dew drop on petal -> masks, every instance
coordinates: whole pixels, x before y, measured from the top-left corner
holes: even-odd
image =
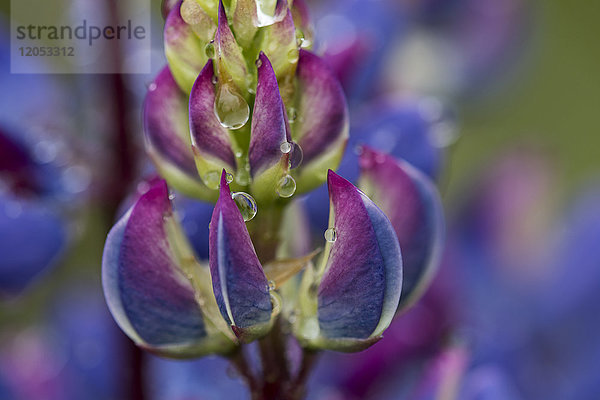
[[[259,68],[262,66],[262,61],[259,59],[258,58],[255,62],[256,67]]]
[[[277,192],[278,195],[283,198],[288,198],[292,196],[296,190],[296,183],[294,179],[289,175],[285,175],[280,181],[278,185]]]
[[[328,242],[332,243],[336,241],[337,237],[337,233],[335,229],[336,228],[328,228],[324,233],[325,240]]]
[[[205,173],[202,179],[205,185],[211,189],[218,189],[220,185],[220,175],[218,171],[215,170]]]
[[[213,76],[211,80],[212,84],[215,85],[218,83],[218,79],[217,75],[213,75]]]
[[[226,180],[229,185],[233,180],[234,178],[233,174],[229,173],[226,173]]]
[[[248,104],[245,99],[234,90],[233,90],[227,85],[221,85],[215,98],[214,109],[215,114],[223,127],[230,129],[238,129],[244,126],[249,119],[250,111]]]
[[[208,58],[214,58],[215,56],[215,50],[214,41],[210,41],[210,42],[206,44],[205,49],[205,53]]]
[[[294,142],[292,144],[291,152],[289,158],[289,168],[292,169],[299,167],[303,160],[303,151],[300,145]]]
[[[263,27],[271,25],[275,23],[275,18],[274,16],[276,4],[276,0],[256,0],[257,22],[257,27]]]
[[[234,192],[230,195],[235,202],[243,218],[246,222],[254,218],[257,212],[257,206],[255,201],[253,197],[247,193],[243,192]]]
[[[289,153],[292,149],[292,144],[286,141],[281,143],[280,148],[281,152],[285,154]]]
[[[267,286],[269,291],[272,291],[276,289],[276,284],[273,280],[269,280],[268,282],[268,286]]]

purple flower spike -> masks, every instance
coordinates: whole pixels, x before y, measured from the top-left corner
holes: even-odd
[[[181,358],[196,357],[210,353],[223,353],[231,350],[235,343],[205,317],[203,310],[210,311],[211,306],[216,313],[216,305],[202,288],[210,281],[209,271],[196,263],[173,217],[166,181],[159,181],[144,194],[110,231],[105,245],[102,269],[103,288],[110,311],[122,330],[139,346],[164,356]],[[198,295],[202,299],[203,309],[199,306]]]
[[[228,21],[222,1],[220,0],[218,12],[218,25],[215,37],[215,46],[219,76],[221,83],[232,78],[237,87],[244,92],[247,90],[247,81],[248,73],[245,60],[242,51],[235,38],[228,24]]]
[[[402,251],[404,272],[403,281],[403,292],[399,307],[399,311],[407,308],[421,296],[435,274],[440,261],[444,240],[445,226],[441,201],[437,189],[427,176],[406,162],[364,146],[359,161],[362,172],[360,186],[389,217],[399,241]]]
[[[214,75],[212,60],[209,60],[194,83],[190,96],[189,105],[189,124],[191,132],[191,138],[197,167],[201,177],[212,171],[219,171],[224,168],[235,172],[236,162],[228,130],[221,125],[214,113],[215,89],[212,80]]]
[[[292,138],[299,144],[303,151],[303,166],[298,170],[297,181],[299,192],[304,192],[319,186],[326,178],[322,172],[328,169],[334,169],[338,166],[344,151],[348,136],[349,119],[347,105],[343,90],[337,79],[326,64],[317,56],[305,50],[300,50],[299,59],[297,69],[298,87],[297,91],[299,98],[296,104],[296,109],[298,117],[293,124]]]
[[[280,95],[277,80],[269,59],[261,52],[258,59],[258,81],[251,128],[251,138],[249,148],[249,161],[251,174],[253,178],[253,191],[260,198],[276,197],[276,190],[277,184],[281,178],[288,170],[289,153],[282,152],[282,143],[291,143],[290,130],[284,105]]]
[[[391,223],[385,215],[367,196],[346,180],[329,170],[328,183],[331,210],[330,227],[325,233],[327,242],[320,268],[312,273],[308,269],[301,288],[300,321],[295,330],[296,334],[305,346],[351,352],[361,350],[376,342],[391,322],[399,302],[402,283],[402,261],[399,244]]]
[[[206,36],[201,38],[196,34],[190,25],[183,19],[180,11],[182,2],[180,1],[171,8],[165,22],[164,33],[164,41],[165,53],[169,66],[178,85],[187,93],[189,93],[197,76],[205,64],[207,60],[205,49],[206,44],[214,34],[216,26],[208,16],[203,12],[199,6],[196,15],[202,15],[204,31]]]
[[[221,178],[220,195],[214,209],[210,225],[209,242],[209,262],[214,294],[222,316],[231,326],[236,335],[243,341],[250,341],[262,336],[267,333],[271,326],[272,306],[268,282],[253,246],[243,218],[230,193],[224,169]]]
[[[214,199],[214,192],[207,188],[200,179],[194,161],[190,140],[187,106],[187,97],[180,89],[176,83],[168,67],[165,67],[150,86],[145,99],[143,117],[147,151],[162,176],[166,178],[172,187],[190,196],[208,200]]]

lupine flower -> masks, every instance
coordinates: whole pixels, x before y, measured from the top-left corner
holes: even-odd
[[[333,171],[340,163],[348,137],[349,116],[343,89],[325,62],[308,50],[314,40],[304,2],[238,0],[230,3],[185,0],[174,5],[165,1],[165,50],[168,64],[149,87],[144,107],[144,127],[147,151],[162,178],[151,180],[108,235],[103,255],[103,286],[109,308],[122,330],[139,346],[163,357],[191,358],[214,354],[228,357],[249,386],[251,396],[301,397],[313,354],[321,349],[353,352],[365,349],[380,340],[395,316],[414,303],[431,280],[439,259],[444,227],[437,191],[427,176],[408,164],[367,148],[362,157],[363,178],[360,184],[373,198]],[[302,222],[292,224],[295,195],[309,192],[327,181],[330,219],[319,248],[311,247]],[[195,225],[196,234],[190,235],[192,199],[215,203],[208,228],[208,261],[203,240],[207,227]],[[248,345],[257,340],[262,370],[248,361]],[[391,198],[383,193],[386,180],[391,179]],[[408,271],[407,290],[403,296],[403,270]],[[181,201],[173,190],[185,194],[190,200]],[[201,206],[197,215],[205,218],[207,209]],[[181,205],[184,217],[177,216]]]

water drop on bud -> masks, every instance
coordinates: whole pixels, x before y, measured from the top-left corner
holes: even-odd
[[[210,42],[206,44],[205,49],[205,53],[208,58],[214,58],[215,56],[215,50],[214,41],[210,41]]]
[[[221,85],[215,98],[214,109],[215,114],[223,127],[234,130],[243,127],[249,119],[250,114],[250,110],[248,105],[244,98],[233,90],[232,91],[228,85]]]
[[[257,206],[255,201],[253,197],[247,193],[243,192],[234,192],[230,195],[236,204],[243,218],[246,222],[254,218],[257,213]]]
[[[330,228],[325,231],[324,236],[326,241],[332,243],[336,241],[337,237],[337,233],[335,229],[336,228]]]
[[[288,198],[292,196],[296,190],[296,183],[294,179],[289,175],[285,175],[280,181],[278,185],[277,192],[278,195],[283,198]]]
[[[292,148],[292,144],[286,141],[287,142],[282,142],[280,146],[280,149],[282,153],[286,154],[290,152]]]

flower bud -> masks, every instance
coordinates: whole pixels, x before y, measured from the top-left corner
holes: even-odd
[[[221,315],[240,339],[245,342],[254,340],[266,334],[271,327],[273,310],[268,282],[253,246],[243,218],[235,202],[232,198],[224,169],[221,178],[220,196],[215,206],[210,224],[209,243],[209,260],[213,289]]]
[[[187,241],[173,215],[167,187],[165,181],[159,181],[144,194],[139,199],[111,230],[106,241],[102,265],[102,277],[105,296],[111,313],[122,330],[139,346],[163,356],[180,358],[197,357],[212,353],[227,353],[235,347],[235,339],[219,316],[214,297],[210,289],[210,274],[207,268],[197,264]]]
[[[208,58],[206,54],[205,47],[214,36],[216,28],[216,24],[204,11],[195,0],[187,0],[177,4],[171,9],[165,22],[164,33],[164,44],[166,57],[175,80],[179,86],[184,92],[189,93],[196,78],[205,64]],[[188,23],[186,19],[193,24]]]
[[[189,131],[188,110],[188,99],[176,83],[168,67],[165,67],[159,74],[151,85],[146,96],[143,108],[143,115],[146,149],[161,176],[165,178],[171,186],[189,196],[207,200],[211,200],[215,198],[216,193],[208,188],[199,177],[194,161]]]
[[[296,180],[299,194],[314,189],[326,180],[324,171],[337,168],[343,155],[348,137],[348,111],[344,93],[337,79],[322,60],[317,56],[305,50],[300,50],[296,75],[298,87],[294,107],[297,117],[291,125],[292,129],[292,138],[301,148],[303,152],[303,158],[302,167],[295,171],[293,175]]]
[[[330,228],[324,233],[327,241],[319,268],[306,270],[300,290],[299,317],[293,330],[303,346],[352,352],[362,350],[379,340],[383,332],[391,322],[399,302],[402,282],[402,260],[397,238],[389,220],[377,206],[353,185],[330,170],[328,176],[328,185],[330,197]]]
[[[258,59],[258,82],[251,129],[251,137],[249,149],[249,162],[251,175],[253,179],[252,191],[257,197],[259,201],[277,198],[278,184],[286,175],[289,168],[289,151],[282,151],[282,146],[287,145],[292,146],[289,126],[285,109],[280,95],[276,77],[268,58],[261,52]]]
[[[191,92],[189,102],[189,123],[194,156],[198,172],[205,185],[212,189],[218,189],[220,172],[223,168],[235,173],[236,161],[228,129],[222,126],[215,114],[214,108],[216,96],[213,81],[214,74],[212,60],[209,60],[196,80]]]
[[[428,286],[438,268],[443,248],[445,229],[442,204],[435,186],[426,175],[409,164],[384,153],[379,152],[363,146],[359,162],[361,169],[360,187],[388,216],[398,238],[403,258],[403,289],[398,311],[405,309],[418,300]]]

